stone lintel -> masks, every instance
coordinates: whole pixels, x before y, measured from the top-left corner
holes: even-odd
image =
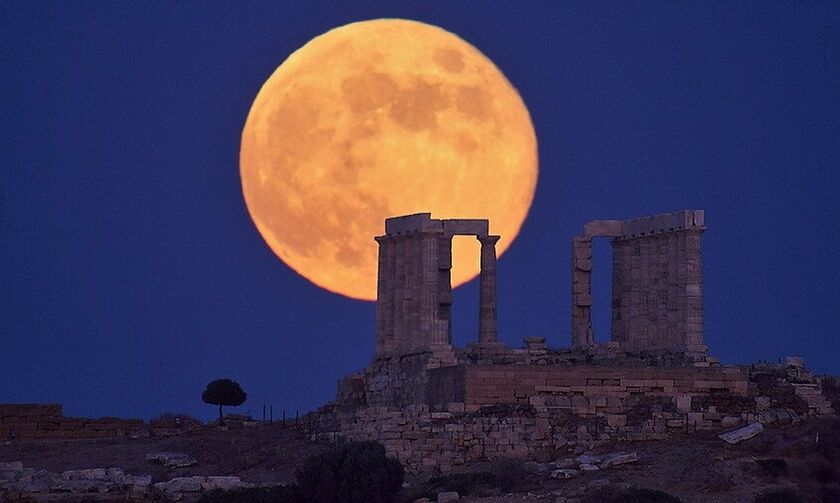
[[[489,222],[485,219],[448,219],[442,220],[443,224],[443,233],[448,236],[461,235],[466,235],[485,236],[489,234]]]
[[[585,224],[584,229],[584,236],[589,237],[603,236],[610,237],[619,237],[623,235],[623,231],[622,228],[623,222],[619,220],[595,220]]]
[[[704,219],[704,210],[684,210],[675,212],[659,214],[645,217],[622,221],[622,233],[620,238],[627,239],[668,232],[673,232],[696,229],[694,230],[705,230]]]

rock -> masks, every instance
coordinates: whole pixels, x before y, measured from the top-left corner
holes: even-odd
[[[206,478],[201,476],[194,476],[192,477],[177,477],[165,482],[155,483],[154,487],[163,492],[168,494],[186,492],[201,492],[203,483],[206,483]]]
[[[112,467],[107,470],[107,475],[109,480],[115,484],[122,487],[122,486],[126,485],[125,482],[126,478],[124,473],[122,469],[116,467]]]
[[[573,458],[566,458],[564,459],[560,459],[553,462],[549,464],[549,468],[556,469],[560,469],[571,468],[576,467],[579,463]]]
[[[741,421],[741,417],[731,416],[724,416],[721,420],[721,426],[725,428],[731,428],[737,426]]]
[[[577,457],[576,459],[579,464],[597,464],[601,463],[601,457],[594,455],[584,454]]]
[[[430,500],[427,498],[421,498],[414,500],[413,503],[430,503]]]
[[[598,466],[597,466],[593,464],[581,464],[579,468],[580,468],[581,471],[597,471],[599,470]]]
[[[756,422],[739,429],[724,433],[718,436],[721,439],[730,444],[736,444],[754,437],[763,431],[763,427],[761,423]]]
[[[436,499],[437,503],[444,503],[454,501],[459,501],[460,498],[458,492],[442,492],[438,494]]]
[[[14,472],[23,471],[23,465],[21,461],[15,461],[13,462],[0,462],[0,472]]]
[[[34,493],[49,492],[52,485],[56,483],[59,479],[57,475],[45,470],[39,470],[32,473],[31,477],[28,477],[24,484],[22,484],[21,489],[25,492]]]
[[[562,469],[558,469],[551,472],[551,477],[557,479],[567,479],[572,478],[578,476],[580,472],[577,469],[566,468]]]
[[[629,453],[623,452],[617,452],[609,454],[605,456],[602,462],[602,466],[606,467],[629,463],[636,462],[638,461],[637,453],[634,451]]]
[[[188,467],[197,464],[196,459],[186,454],[170,452],[162,452],[158,453],[146,454],[146,462],[160,464],[166,467]]]
[[[133,476],[128,476],[126,479],[126,483],[131,485],[133,490],[144,491],[151,485],[152,479],[151,475],[137,475]]]
[[[207,491],[216,490],[214,489],[228,490],[243,486],[240,477],[232,476],[208,476],[202,486],[202,490]]]
[[[568,445],[569,441],[564,434],[560,433],[556,433],[552,435],[553,444],[556,449],[559,449]]]

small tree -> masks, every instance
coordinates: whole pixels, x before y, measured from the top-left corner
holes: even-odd
[[[247,396],[238,383],[229,379],[218,379],[209,383],[202,395],[202,400],[206,403],[219,406],[219,420],[221,425],[223,422],[222,406],[239,406],[246,400]]]

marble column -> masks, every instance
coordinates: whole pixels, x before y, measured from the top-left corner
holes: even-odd
[[[496,280],[496,256],[495,245],[501,236],[476,236],[481,243],[480,264],[480,287],[479,310],[479,344],[491,344],[497,342],[497,313]]]

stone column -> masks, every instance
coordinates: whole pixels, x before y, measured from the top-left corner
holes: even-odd
[[[592,247],[591,238],[586,236],[573,238],[572,262],[572,347],[577,348],[586,348],[594,345],[594,333],[591,322],[591,307],[592,303],[591,286],[592,254]]]
[[[480,264],[480,288],[479,311],[479,344],[491,344],[497,342],[497,319],[496,286],[496,258],[495,245],[501,236],[476,236],[481,243]]]
[[[422,346],[425,348],[433,346],[445,344],[437,330],[438,302],[439,244],[439,232],[430,232],[426,231],[421,234],[422,246],[422,267],[420,285],[420,319],[421,335],[424,339]]]
[[[376,323],[376,355],[380,356],[393,351],[394,327],[394,300],[393,296],[394,284],[394,240],[387,236],[380,236],[375,238],[379,246],[377,288]]]

